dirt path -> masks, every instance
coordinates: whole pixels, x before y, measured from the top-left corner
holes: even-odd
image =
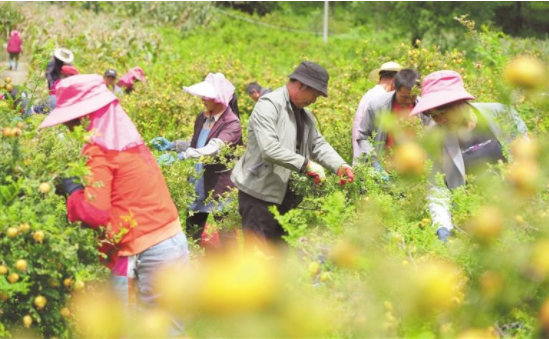
[[[13,70],[9,71],[8,58],[7,53],[2,59],[0,66],[1,75],[0,79],[4,79],[7,77],[11,77],[13,85],[19,85],[23,83],[27,80],[28,74],[28,64],[23,54],[19,60],[18,71]]]

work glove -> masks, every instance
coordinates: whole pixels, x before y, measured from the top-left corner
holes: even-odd
[[[389,181],[389,175],[383,168],[380,163],[376,160],[372,160],[372,165],[383,181]]]
[[[338,173],[337,173],[340,178],[339,184],[342,186],[346,184],[347,183],[353,183],[354,181],[354,174],[352,169],[351,166],[347,165],[348,164],[344,164],[338,169]]]
[[[326,177],[324,169],[322,166],[314,162],[309,160],[305,168],[305,173],[310,177],[314,178],[315,185],[316,184],[318,184],[324,181],[325,181]]]
[[[151,143],[156,150],[162,151],[173,150],[175,147],[175,143],[171,142],[170,141],[163,137],[157,137],[153,139],[152,138]]]
[[[447,242],[451,234],[449,229],[448,231],[448,229],[444,227],[440,227],[437,231],[437,235],[440,241],[441,240],[443,242]]]
[[[159,156],[157,159],[158,164],[162,166],[163,165],[170,165],[178,159],[172,154],[167,153]]]
[[[83,190],[85,188],[82,184],[74,182],[78,179],[75,175],[75,177],[65,178],[61,178],[60,183],[61,184],[56,186],[56,193],[60,194],[61,195],[66,195],[70,196],[73,193],[79,190]]]

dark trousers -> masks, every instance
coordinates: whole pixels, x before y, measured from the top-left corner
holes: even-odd
[[[187,238],[190,238],[194,242],[201,244],[202,235],[204,231],[205,227],[209,214],[210,213],[196,212],[192,214],[194,215],[187,214],[186,223],[186,232]],[[226,230],[220,229],[218,233],[222,246],[227,249],[231,249],[233,247],[237,245],[237,239],[234,230]],[[214,219],[219,222],[223,219],[223,215],[215,216]],[[212,248],[208,248],[209,251],[215,250]]]
[[[292,209],[298,206],[304,197],[296,195],[288,189],[285,197],[280,205],[261,200],[254,197],[241,191],[238,192],[239,212],[242,217],[242,223],[244,232],[248,234],[252,234],[260,240],[266,240],[274,242],[278,242],[282,240],[282,236],[287,234],[279,223],[275,220],[273,215],[269,210],[269,206],[275,206],[281,214],[285,214]]]

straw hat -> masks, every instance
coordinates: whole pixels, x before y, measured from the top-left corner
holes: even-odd
[[[68,49],[64,48],[56,48],[54,52],[54,57],[64,62],[65,63],[70,63],[74,60],[74,56],[73,52]]]
[[[374,83],[378,83],[379,81],[379,75],[381,71],[392,71],[397,72],[404,68],[399,64],[391,61],[391,62],[384,63],[380,68],[372,70],[369,74],[368,79]]]

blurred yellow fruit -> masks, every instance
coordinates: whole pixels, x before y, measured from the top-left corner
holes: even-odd
[[[16,283],[19,279],[19,275],[16,273],[10,273],[8,276],[8,281],[13,284],[14,283]]]
[[[424,165],[426,158],[426,154],[424,150],[416,143],[412,142],[409,142],[396,146],[394,154],[394,166],[397,171],[401,174],[421,175],[424,171]]]
[[[80,280],[76,280],[73,287],[75,292],[76,290],[77,292],[83,290],[85,288],[85,284],[84,282]]]
[[[11,77],[6,77],[4,80],[5,84],[10,84],[12,80]]]
[[[34,300],[34,304],[37,308],[38,310],[42,310],[45,306],[47,304],[47,300],[44,296],[38,295]]]
[[[492,330],[486,329],[468,329],[457,336],[458,339],[494,339],[498,338],[494,333]]]
[[[8,268],[4,265],[0,265],[0,275],[4,275],[7,274],[8,270]]]
[[[6,232],[7,237],[12,238],[16,237],[18,234],[18,229],[14,227],[9,227]]]
[[[41,243],[42,243],[45,237],[45,233],[42,231],[37,231],[33,234],[33,238],[36,242]]]
[[[23,318],[23,323],[24,327],[29,328],[30,328],[33,322],[33,320],[31,316],[29,315],[25,315]]]
[[[0,301],[4,301],[8,300],[9,296],[6,292],[0,292]]]
[[[68,307],[64,307],[60,309],[60,315],[65,318],[69,318],[71,314],[71,313]]]
[[[72,287],[73,281],[71,278],[65,278],[63,281],[63,285],[67,288],[68,288]]]
[[[30,225],[27,223],[23,223],[19,225],[19,231],[23,233],[28,232],[26,231],[30,230]]]
[[[546,278],[549,277],[549,239],[544,239],[537,242],[534,246],[531,263],[533,264],[534,273],[542,278]]]
[[[544,302],[540,308],[539,312],[538,319],[540,326],[544,331],[544,332],[549,333],[549,298],[547,298]]]
[[[49,183],[41,183],[39,186],[39,192],[43,194],[46,194],[51,191],[51,187]]]
[[[28,266],[27,261],[23,259],[18,259],[15,264],[15,268],[20,271],[26,271]]]
[[[533,161],[529,160],[525,160],[516,162],[510,165],[506,174],[506,178],[518,191],[522,195],[526,196],[535,193],[540,173],[539,172],[539,167],[537,163]]]
[[[504,226],[504,219],[500,211],[497,207],[491,206],[482,206],[477,215],[473,219],[470,225],[470,230],[473,235],[482,243],[486,244],[490,243],[500,236],[503,230]]]
[[[6,91],[11,92],[13,90],[13,86],[10,84],[6,84],[5,87]]]
[[[314,277],[315,276],[319,273],[321,268],[319,263],[317,262],[311,262],[308,267],[308,271],[310,275]]]
[[[359,254],[357,249],[353,244],[346,240],[340,240],[330,251],[329,256],[330,260],[340,267],[352,269],[354,268],[358,268],[359,262]]]
[[[488,271],[483,274],[479,279],[479,283],[481,290],[482,294],[486,297],[491,299],[497,296],[502,291],[504,284],[503,278],[500,274],[496,272]]]
[[[511,85],[530,89],[542,87],[546,81],[546,70],[544,64],[536,58],[528,56],[521,56],[511,61],[506,67],[503,74],[505,81]]]
[[[128,337],[126,332],[128,328],[126,313],[123,306],[117,296],[112,294],[109,290],[94,290],[94,293],[84,294],[83,293],[73,296],[73,316],[81,331],[81,337],[86,338],[117,338]]]
[[[418,311],[422,313],[429,313],[449,309],[456,305],[456,302],[460,297],[463,287],[463,276],[457,267],[452,263],[440,261],[429,261],[419,264],[416,272],[413,276],[413,283],[412,287],[415,292],[415,304]]]
[[[330,281],[331,279],[331,273],[329,272],[323,272],[320,276],[320,281],[325,282]]]
[[[539,145],[537,140],[524,137],[521,137],[514,141],[511,148],[511,152],[515,160],[519,161],[530,160],[534,160],[538,158],[539,152]]]

